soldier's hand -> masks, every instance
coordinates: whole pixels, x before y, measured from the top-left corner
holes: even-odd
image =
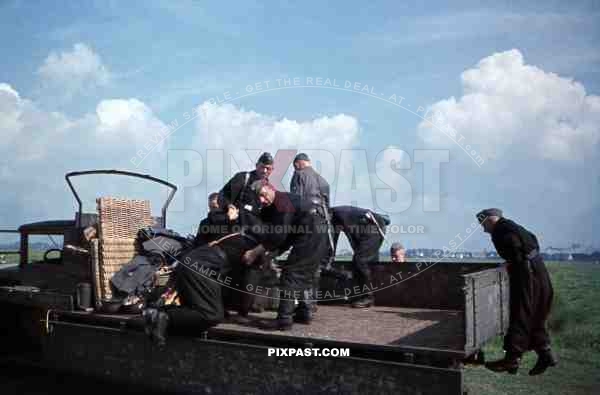
[[[257,256],[257,255],[254,249],[252,249],[245,252],[242,257],[242,262],[247,265],[252,265],[252,263],[256,260]]]
[[[237,207],[233,205],[229,205],[227,211],[227,215],[229,220],[233,222],[234,221],[239,217],[239,211]]]
[[[246,264],[247,265],[251,265],[260,255],[264,254],[266,250],[265,249],[260,243],[259,245],[254,248],[250,250],[246,251],[242,257],[242,262]]]

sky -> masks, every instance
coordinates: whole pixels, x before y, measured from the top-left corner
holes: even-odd
[[[538,235],[542,249],[578,244],[600,248],[600,45],[600,2],[517,1],[431,2],[312,2],[86,1],[65,3],[58,7],[48,2],[1,0],[0,5],[0,228],[11,228],[42,219],[72,219],[77,205],[63,178],[66,172],[91,169],[122,169],[161,177],[179,186],[167,216],[168,227],[184,234],[192,233],[206,213],[206,194],[216,190],[236,171],[251,169],[261,151],[281,152],[276,163],[279,189],[288,189],[292,165],[283,158],[305,151],[331,185],[333,205],[350,204],[389,214],[392,220],[385,246],[398,240],[410,248],[441,248],[458,245],[460,249],[477,250],[494,248],[477,225],[475,215],[481,208],[496,207]],[[121,177],[91,176],[75,180],[87,212],[95,212],[94,198],[106,195],[150,199],[157,215],[168,192],[160,186]]]

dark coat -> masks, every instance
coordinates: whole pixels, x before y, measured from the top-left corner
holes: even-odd
[[[326,207],[329,207],[330,186],[328,182],[310,166],[300,170],[296,170],[294,173],[290,182],[290,192],[294,194],[298,195],[307,200],[319,202],[323,199]]]
[[[198,246],[209,243],[231,233],[239,223],[236,221],[230,221],[229,218],[225,212],[221,210],[217,210],[208,213],[207,217],[200,222],[194,243]]]
[[[510,324],[504,340],[504,349],[516,353],[522,353],[529,350],[544,350],[550,346],[550,339],[546,327],[546,321],[551,309],[553,297],[553,288],[551,280],[542,258],[539,254],[539,244],[535,235],[520,225],[509,219],[501,218],[497,223],[492,233],[492,241],[499,255],[509,263],[508,270],[510,282]]]

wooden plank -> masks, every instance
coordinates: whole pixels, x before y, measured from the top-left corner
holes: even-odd
[[[465,320],[464,324],[465,340],[465,350],[472,350],[475,346],[474,317],[473,294],[472,281],[469,281],[469,277],[463,276],[463,282],[464,304]]]
[[[502,280],[505,270],[504,268],[495,268],[480,272],[470,274],[464,277],[471,279],[473,286],[473,322],[474,326],[473,343],[471,343],[474,349],[478,349],[494,337],[503,333],[505,320],[504,313],[506,306],[504,302],[504,287]]]

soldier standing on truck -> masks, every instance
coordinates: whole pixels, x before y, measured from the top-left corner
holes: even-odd
[[[485,364],[488,369],[498,372],[506,371],[512,374],[516,374],[523,353],[533,349],[538,355],[537,363],[528,373],[532,376],[542,374],[549,367],[555,366],[557,362],[550,348],[550,339],[546,327],[546,321],[550,313],[553,296],[553,287],[542,257],[539,252],[539,245],[535,235],[520,225],[509,219],[503,217],[503,212],[495,207],[478,212],[477,217],[485,232],[490,234],[497,253],[506,261],[510,284],[510,302],[509,327],[504,339],[504,349],[506,353],[503,359]]]
[[[260,223],[259,217],[260,203],[255,191],[250,187],[253,183],[259,180],[263,180],[267,181],[274,168],[274,160],[272,155],[268,152],[263,152],[255,164],[255,169],[251,171],[244,171],[236,173],[223,187],[219,193],[219,206],[225,210],[231,204],[238,208],[239,212],[237,222],[241,229],[241,234],[247,234],[248,229]],[[240,317],[245,317],[253,304],[255,296],[247,292],[234,291],[234,299],[239,300],[240,308],[238,311]],[[247,267],[243,265],[238,269],[242,272],[238,273],[244,284],[251,284],[257,287],[261,274],[255,267]],[[254,266],[264,266],[268,264],[266,257],[264,255],[260,257],[261,263]]]
[[[219,193],[219,206],[222,208],[227,207],[227,204],[232,204],[239,208],[240,222],[242,228],[251,226],[255,224],[255,220],[261,207],[256,193],[252,190],[251,185],[258,180],[267,180],[274,170],[274,160],[272,155],[268,152],[264,152],[258,159],[255,165],[255,169],[251,171],[244,171],[236,173],[223,187]]]
[[[288,258],[282,268],[280,298],[277,319],[269,324],[265,325],[265,329],[290,330],[294,321],[309,324],[311,315],[305,311],[298,310],[294,311],[294,299],[301,299],[301,294],[313,285],[314,274],[318,267],[320,261],[327,250],[327,238],[322,229],[326,224],[325,215],[322,211],[322,207],[302,199],[298,195],[278,191],[269,183],[258,181],[253,186],[262,204],[261,217],[265,225],[263,230],[256,233],[255,237],[260,241],[259,245],[245,253],[244,259],[247,264],[251,264],[257,257],[266,252],[282,253],[291,248]],[[305,304],[304,309],[308,308]]]
[[[304,294],[299,303],[299,311],[311,314],[317,309],[317,305],[316,297],[318,293],[321,268],[328,268],[334,255],[333,232],[329,216],[329,204],[330,188],[329,184],[312,166],[310,159],[306,153],[299,153],[294,159],[293,165],[295,170],[290,182],[290,192],[298,195],[304,200],[309,201],[316,206],[322,207],[323,211],[326,215],[328,244],[329,252],[316,270],[313,285],[311,289],[304,292]],[[304,317],[303,320],[310,320],[310,317]],[[309,305],[306,309],[304,305]]]

